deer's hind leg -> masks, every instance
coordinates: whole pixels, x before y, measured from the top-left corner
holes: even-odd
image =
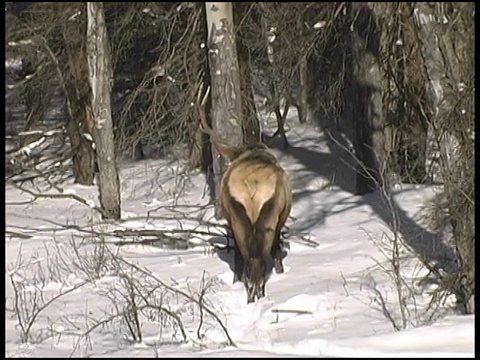
[[[272,247],[271,252],[271,253],[274,263],[275,272],[279,274],[284,272],[283,262],[282,255],[282,251],[279,239],[278,241],[276,240]]]
[[[274,261],[274,265],[276,273],[284,273],[282,250],[280,237],[281,235],[281,231],[286,221],[291,209],[291,204],[285,206],[279,216],[278,221],[276,225],[273,245],[271,250],[271,254]]]
[[[245,263],[248,259],[250,240],[253,231],[252,226],[248,218],[245,210],[242,204],[241,204],[234,199],[230,197],[230,214],[228,222],[232,231],[234,238],[234,247],[235,251],[234,260],[234,274],[233,283],[241,280],[244,272]]]
[[[244,269],[244,262],[243,257],[235,241],[235,245],[234,266],[234,272],[233,283],[236,283],[237,281],[241,281]]]

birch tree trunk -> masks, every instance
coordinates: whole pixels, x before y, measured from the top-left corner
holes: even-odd
[[[244,143],[241,117],[242,111],[240,77],[235,37],[233,26],[233,11],[231,2],[205,2],[208,34],[208,55],[211,80],[211,115],[213,131],[233,146],[242,147]],[[218,203],[221,178],[226,168],[225,162],[212,146],[214,185],[214,195],[216,200],[215,215],[217,219],[222,217]]]
[[[110,81],[114,78],[110,58],[109,47],[103,7],[103,2],[87,2],[87,55],[90,83],[92,95],[92,112],[94,120],[93,137],[95,142],[99,172],[98,179],[101,206],[104,211],[104,218],[111,219],[121,219],[120,186],[115,154],[113,130],[111,111],[111,88]]]

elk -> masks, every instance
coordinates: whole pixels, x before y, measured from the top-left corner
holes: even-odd
[[[234,236],[234,272],[233,283],[240,281],[245,269],[245,284],[247,292],[247,304],[265,296],[266,270],[267,260],[272,256],[276,273],[284,273],[280,238],[281,230],[290,214],[292,203],[292,193],[289,177],[276,158],[264,143],[253,144],[240,149],[228,144],[224,141],[219,139],[207,122],[205,111],[205,105],[210,90],[208,86],[202,101],[199,90],[197,102],[199,109],[202,130],[210,136],[211,141],[217,150],[229,163],[221,181],[219,201],[222,212]]]

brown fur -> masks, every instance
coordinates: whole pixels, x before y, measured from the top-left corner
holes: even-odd
[[[283,272],[282,257],[280,245],[280,233],[290,213],[292,200],[290,180],[272,153],[263,145],[259,145],[240,151],[222,143],[217,148],[218,152],[232,161],[222,180],[220,202],[224,214],[234,235],[235,241],[235,269],[234,282],[240,280],[246,263],[246,274],[248,298],[248,302],[255,301],[255,297],[259,298],[264,295],[265,277],[265,263],[269,256],[273,256],[276,273]]]
[[[267,146],[260,143],[241,149],[236,148],[227,144],[217,137],[207,121],[205,107],[210,91],[209,86],[202,98],[201,87],[198,93],[197,102],[201,124],[201,129],[210,136],[212,142],[220,154],[231,162],[223,177],[221,183],[220,205],[234,236],[235,252],[235,259],[234,282],[239,281],[243,274],[244,266],[246,271],[247,302],[252,302],[264,296],[265,284],[266,259],[271,255],[274,260],[275,269],[277,273],[282,273],[283,269],[280,239],[280,233],[291,211],[292,199],[290,180],[274,155],[269,151]]]

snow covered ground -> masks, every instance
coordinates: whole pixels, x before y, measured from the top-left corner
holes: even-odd
[[[453,298],[442,299],[445,305],[426,308],[436,285],[423,280],[426,272],[410,252],[401,251],[401,271],[405,281],[402,288],[404,328],[391,263],[393,235],[387,226],[391,212],[383,205],[380,193],[356,197],[337,185],[338,162],[331,154],[322,134],[313,125],[296,125],[288,134],[291,147],[288,151],[274,150],[291,177],[294,185],[294,203],[286,234],[285,274],[271,273],[266,284],[266,297],[248,305],[243,284],[232,284],[233,253],[222,248],[226,243],[222,227],[215,228],[212,208],[208,203],[204,174],[195,173],[186,174],[181,164],[170,159],[160,159],[121,164],[123,221],[117,223],[101,221],[97,213],[74,199],[37,198],[10,185],[6,186],[6,356],[199,357],[297,357],[474,357],[474,316],[461,316],[450,310]],[[409,245],[422,252],[419,242],[444,250],[443,245],[430,243],[438,240],[420,220],[421,208],[437,189],[431,186],[402,185],[396,188],[394,197],[400,219],[416,242]],[[176,229],[169,235],[182,237],[186,249],[170,249],[139,236],[113,237],[111,231],[132,230],[169,230]],[[69,179],[63,186],[63,194],[75,194],[93,203],[98,204],[97,189],[75,185]],[[35,193],[60,193],[55,189],[47,189],[45,184],[23,185]],[[142,341],[132,342],[132,334],[140,334]],[[134,312],[147,302],[151,305]],[[26,341],[22,341],[22,334],[28,333]],[[292,110],[289,122],[294,122]]]

